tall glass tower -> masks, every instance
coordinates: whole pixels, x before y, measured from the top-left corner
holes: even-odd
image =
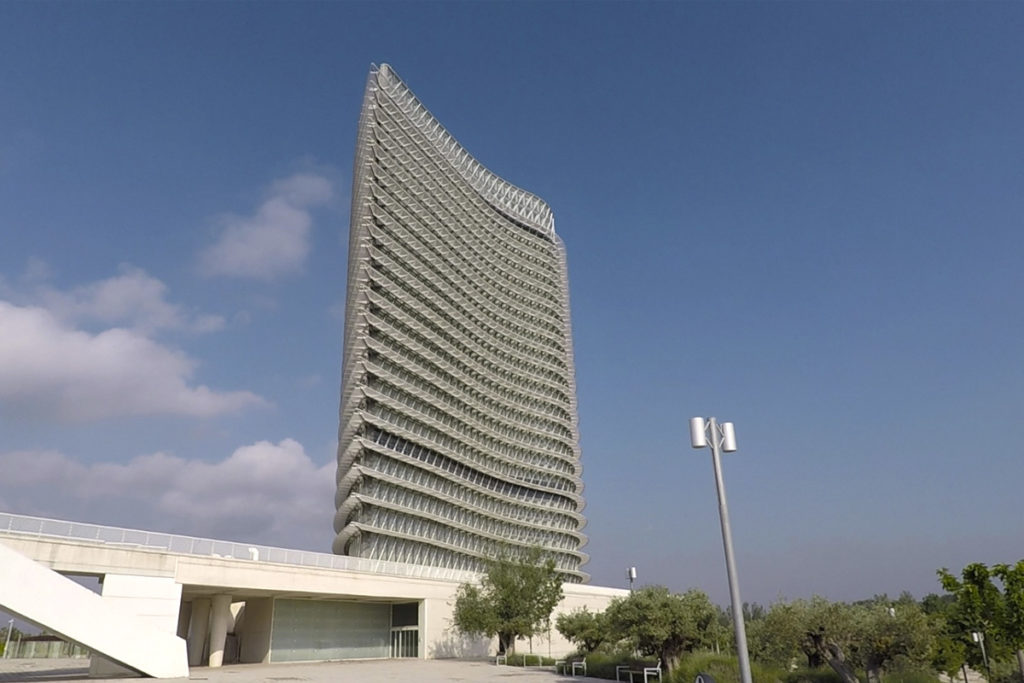
[[[468,154],[416,98],[387,64],[370,71],[359,124],[350,230],[334,553],[472,571],[482,569],[482,560],[520,548],[540,546],[548,552],[567,581],[589,580],[580,567],[586,562],[581,471],[565,253],[546,202],[494,175]]]

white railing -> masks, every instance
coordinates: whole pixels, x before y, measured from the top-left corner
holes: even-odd
[[[37,517],[0,512],[0,537],[6,534],[25,536],[70,539],[93,543],[163,551],[178,554],[227,558],[270,563],[370,573],[374,574],[465,582],[476,581],[479,577],[475,573],[459,570],[321,553],[302,550],[235,542]]]

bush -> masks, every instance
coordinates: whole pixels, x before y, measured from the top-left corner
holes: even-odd
[[[555,658],[546,657],[529,653],[518,653],[509,654],[506,662],[508,666],[524,667],[525,666],[533,667],[538,665],[538,660],[541,666],[554,666]]]
[[[829,667],[825,666],[818,668],[801,668],[782,674],[781,683],[842,683],[841,677]],[[940,683],[940,680],[934,672],[923,670],[909,666],[904,667],[898,667],[886,672],[882,676],[883,683]],[[862,671],[859,677],[863,681],[865,677]],[[1008,681],[1000,683],[1012,683]]]
[[[587,671],[588,677],[602,678],[612,680],[616,680],[616,666],[630,663],[634,659],[631,654],[623,653],[603,653],[599,652],[586,655]]]
[[[834,670],[824,665],[823,667],[815,668],[802,667],[785,673],[781,683],[842,683],[842,679]]]
[[[670,683],[693,683],[699,673],[708,673],[715,679],[716,683],[740,683],[739,666],[738,659],[732,656],[705,652],[696,652],[687,654],[683,657],[672,678]],[[751,673],[754,683],[784,683],[784,672],[751,661]]]
[[[990,661],[991,675],[989,683],[1022,683],[1021,673],[1015,660],[1009,660],[1007,661]]]
[[[908,669],[906,670],[898,670],[887,672],[882,675],[882,679],[884,683],[940,683],[940,678],[934,673],[926,671]]]
[[[667,683],[694,683],[696,676],[700,673],[707,673],[715,678],[716,683],[740,683],[738,660],[728,655],[718,655],[706,652],[698,652],[685,654],[671,679],[666,672],[662,679]],[[657,661],[657,657],[637,657],[631,652],[599,652],[586,655],[588,677],[616,680],[616,666],[625,665],[637,669]],[[754,683],[803,683],[785,680],[783,672],[752,662],[752,676]],[[806,683],[842,683],[836,678],[825,681],[809,681]]]

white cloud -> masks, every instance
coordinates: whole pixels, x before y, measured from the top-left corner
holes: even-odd
[[[238,449],[219,462],[208,462],[162,453],[139,456],[125,463],[104,462],[85,464],[54,451],[24,451],[0,454],[0,497],[12,511],[35,515],[95,521],[134,528],[158,528],[187,534],[295,547],[301,545],[329,551],[336,465],[332,462],[320,466],[312,461],[298,441],[285,439],[276,444],[264,440]]]
[[[0,300],[0,404],[17,413],[66,420],[87,420],[130,415],[172,414],[205,417],[235,412],[248,407],[267,403],[261,397],[247,391],[217,392],[205,386],[189,384],[197,362],[180,351],[161,345],[135,330],[115,328],[95,334],[75,329],[45,309],[31,306],[21,307]]]
[[[166,300],[167,288],[165,284],[139,268],[124,263],[116,276],[64,291],[45,284],[38,286],[22,299],[42,306],[60,318],[73,321],[92,320],[110,324],[123,324],[146,333],[167,329],[202,333],[220,330],[226,325],[222,316],[190,313],[181,307]]]
[[[217,241],[199,254],[200,271],[209,277],[214,275],[255,278],[268,280],[301,270],[309,251],[309,237],[313,219],[309,209],[329,202],[333,195],[332,182],[320,175],[305,173],[277,181],[272,186],[269,196],[250,217],[230,216],[223,219],[223,229]]]

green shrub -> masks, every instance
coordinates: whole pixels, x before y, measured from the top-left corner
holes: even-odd
[[[781,683],[842,683],[840,676],[828,666],[817,668],[802,668],[787,672],[781,676]],[[934,672],[923,670],[909,666],[893,668],[882,675],[882,683],[940,683],[940,680]],[[866,677],[863,672],[859,672],[859,678],[864,681]],[[1011,683],[1009,680],[1001,683]]]
[[[739,666],[738,659],[732,656],[705,652],[694,652],[684,656],[671,679],[671,683],[694,683],[697,675],[701,673],[706,673],[711,675],[717,683],[740,683]],[[784,683],[784,673],[778,670],[752,662],[751,667],[751,673],[754,683]]]
[[[940,680],[936,674],[932,672],[912,669],[903,669],[884,673],[882,676],[883,683],[940,683]]]
[[[1009,660],[1005,661],[990,661],[991,675],[989,679],[989,683],[1022,683],[1022,678],[1016,660]]]
[[[616,680],[616,666],[627,664],[633,659],[632,655],[625,653],[609,653],[597,652],[586,655],[587,671],[588,677],[602,678],[612,680]]]
[[[530,667],[537,666],[539,660],[541,666],[553,666],[556,660],[553,658],[541,656],[529,653],[516,653],[514,654],[509,654],[507,658],[507,665],[519,667],[530,666]]]
[[[709,673],[717,683],[740,683],[738,661],[733,657],[705,652],[696,652],[685,655],[671,678],[665,673],[662,680],[666,683],[694,683],[696,676],[700,673]],[[657,657],[637,657],[632,652],[594,652],[586,656],[588,677],[616,680],[616,666],[625,665],[636,670],[657,661]],[[752,676],[754,683],[803,683],[799,681],[787,681],[784,673],[773,668],[752,663]],[[837,679],[836,680],[808,681],[806,683],[842,683]],[[916,681],[908,683],[927,683]]]
[[[813,668],[803,667],[788,672],[783,676],[782,683],[842,683],[841,677],[832,668],[826,667]]]

